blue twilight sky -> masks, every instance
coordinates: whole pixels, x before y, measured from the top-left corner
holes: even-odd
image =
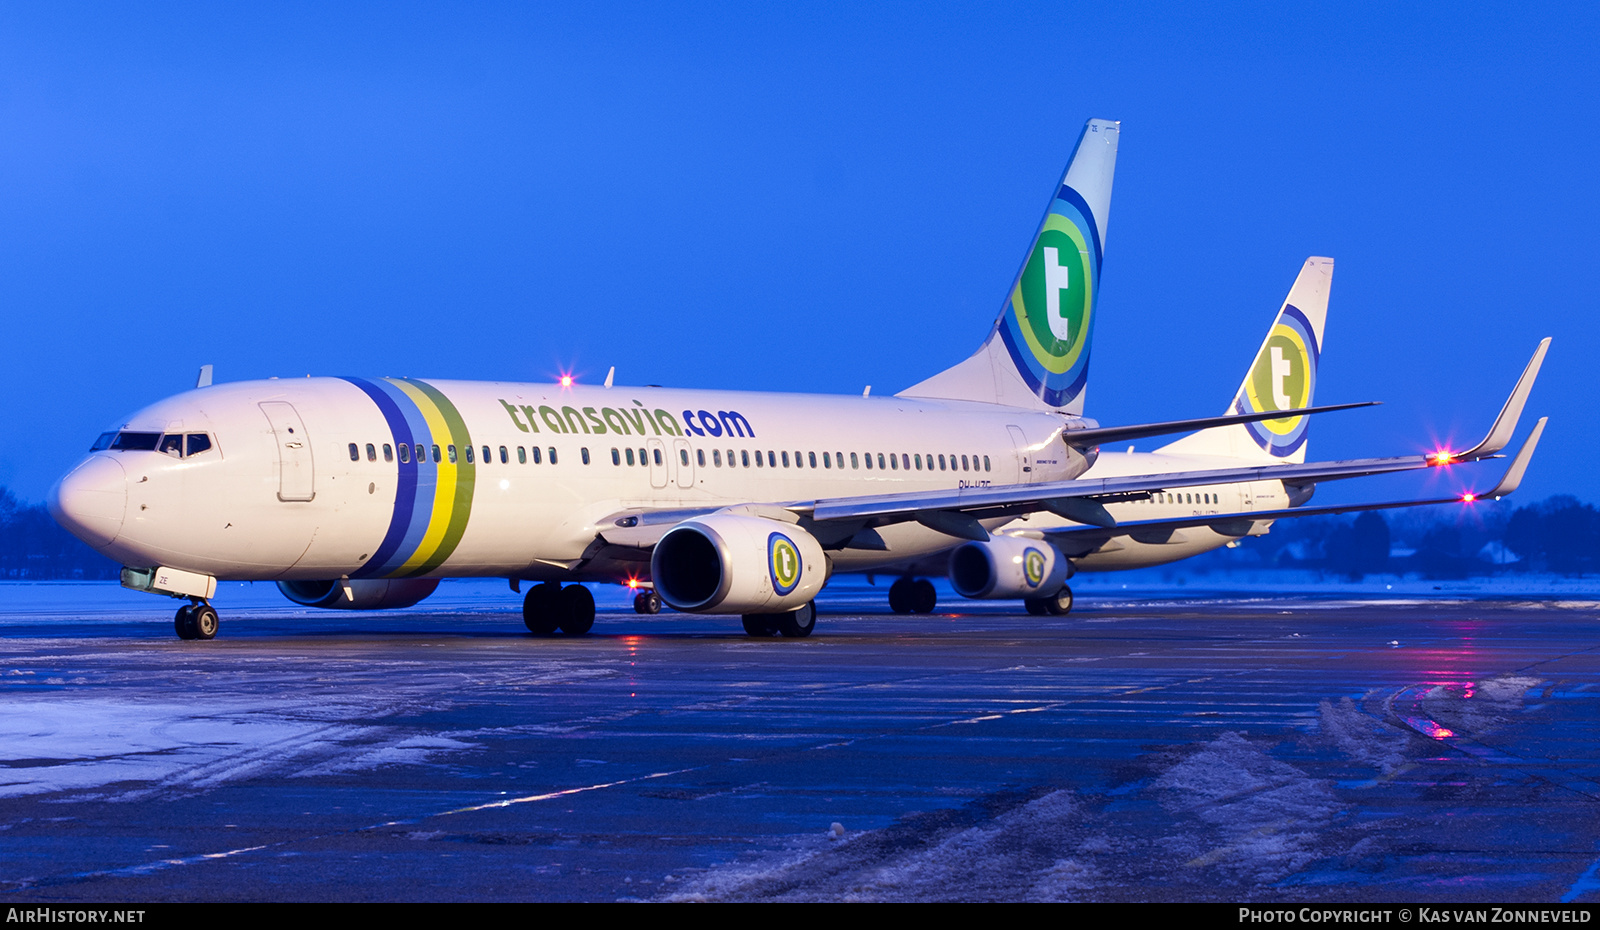
[[[1221,413],[1305,256],[1338,259],[1317,401],[1385,400],[1383,408],[1324,416],[1312,429],[1312,457],[1400,454],[1478,438],[1541,336],[1556,340],[1529,412],[1553,417],[1523,500],[1565,491],[1596,501],[1585,463],[1600,454],[1593,378],[1600,112],[1600,15],[1592,5],[1362,5],[997,4],[48,4],[0,5],[0,311],[5,322],[6,443],[0,444],[0,482],[37,501],[104,427],[136,408],[191,386],[200,363],[215,363],[219,381],[312,373],[545,380],[567,367],[594,381],[616,364],[619,384],[889,394],[966,357],[984,337],[1084,119],[1123,121],[1087,412],[1107,424]],[[1341,484],[1319,501],[1459,486],[1456,477]]]

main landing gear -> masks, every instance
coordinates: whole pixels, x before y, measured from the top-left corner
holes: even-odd
[[[1029,614],[1039,616],[1051,615],[1059,616],[1068,614],[1073,606],[1073,595],[1070,587],[1064,586],[1054,596],[1024,599],[1024,604]]]
[[[176,613],[174,622],[177,635],[184,640],[209,640],[215,638],[219,625],[219,617],[217,611],[205,601],[198,601],[180,608]]]
[[[646,615],[654,615],[660,613],[662,602],[658,594],[653,589],[645,589],[636,594],[633,603],[633,608],[637,614]]]
[[[779,634],[787,638],[804,638],[810,636],[814,629],[816,621],[816,608],[812,601],[793,611],[777,614],[751,614],[743,615],[742,620],[745,631],[750,637],[767,638]]]
[[[576,636],[588,633],[594,624],[595,606],[592,594],[581,583],[564,586],[554,582],[544,582],[533,587],[525,595],[523,609],[524,622],[530,632],[539,635],[550,635],[559,630],[567,635]]]
[[[937,601],[936,591],[932,583],[925,579],[901,578],[892,584],[889,591],[889,605],[894,612],[904,614],[928,614],[934,611]]]

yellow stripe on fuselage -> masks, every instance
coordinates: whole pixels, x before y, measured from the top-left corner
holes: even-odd
[[[436,465],[436,484],[428,528],[412,556],[390,576],[403,576],[420,566],[433,556],[442,542],[451,520],[459,467],[445,456]],[[442,454],[446,446],[453,443],[453,436],[441,412],[433,401],[421,390],[405,382],[388,379],[413,400],[426,422],[434,440],[440,447]]]

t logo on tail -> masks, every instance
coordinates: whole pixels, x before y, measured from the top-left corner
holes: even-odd
[[[1071,342],[1071,330],[1070,321],[1062,311],[1061,304],[1061,291],[1070,289],[1071,278],[1069,268],[1061,264],[1057,247],[1043,247],[1045,284],[1047,303],[1047,320],[1051,331],[1057,339],[1067,343]]]
[[[1293,402],[1286,392],[1284,385],[1285,380],[1292,375],[1292,363],[1284,357],[1283,347],[1275,344],[1271,349],[1272,393],[1275,409],[1282,410],[1289,409],[1293,406]]]

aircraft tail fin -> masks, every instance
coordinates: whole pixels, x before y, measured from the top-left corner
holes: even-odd
[[[1307,259],[1226,413],[1241,414],[1312,406],[1334,264],[1332,258],[1314,257]],[[1165,453],[1230,457],[1272,463],[1300,463],[1305,461],[1309,417],[1300,415],[1203,430],[1182,438],[1157,450]]]
[[[1091,342],[1120,127],[1119,122],[1094,119],[1087,122],[1018,273],[1014,278],[994,327],[978,352],[959,364],[900,392],[900,396],[975,401],[1082,415]]]

